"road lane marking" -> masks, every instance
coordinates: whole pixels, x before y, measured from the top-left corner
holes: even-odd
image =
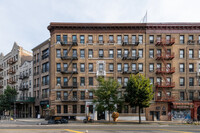
[[[68,129],[64,129],[64,130],[75,133],[85,133],[83,132],[77,131]]]
[[[165,129],[160,129],[158,130],[171,132],[182,133],[192,133],[194,132],[189,132],[181,131],[177,131]]]

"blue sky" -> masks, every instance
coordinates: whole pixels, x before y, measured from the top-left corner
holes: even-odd
[[[46,29],[50,22],[140,22],[140,21],[148,10],[148,22],[200,22],[200,15],[199,10],[200,0],[0,0],[0,41],[0,52],[6,54],[10,51],[12,47],[14,42],[16,42],[25,49],[31,51],[31,49],[45,40],[50,37],[49,31]]]

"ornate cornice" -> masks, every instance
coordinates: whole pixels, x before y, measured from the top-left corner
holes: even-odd
[[[158,31],[162,30],[171,31],[176,31],[176,33],[178,29],[178,31],[191,30],[200,30],[200,23],[50,23],[49,27],[48,25],[48,30],[49,30],[51,34],[55,32],[64,32],[62,31],[71,32],[139,32],[144,33],[150,31],[158,30]]]

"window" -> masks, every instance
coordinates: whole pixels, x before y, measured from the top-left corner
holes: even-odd
[[[193,49],[189,49],[189,58],[194,58],[194,56]]]
[[[143,49],[139,49],[138,52],[139,54],[139,58],[143,58]]]
[[[85,91],[81,91],[81,100],[84,100],[85,98]]]
[[[75,49],[73,49],[73,55],[71,56],[76,57],[77,57],[77,50]]]
[[[189,86],[194,86],[194,78],[193,77],[189,77]]]
[[[73,63],[72,66],[73,64],[73,71],[77,72],[77,63]]]
[[[171,40],[171,36],[170,35],[166,35],[166,41],[168,44]]]
[[[123,36],[119,35],[117,37],[117,44],[121,44],[122,42],[122,37]]]
[[[77,42],[77,36],[76,35],[72,35],[72,40],[73,42]]]
[[[67,113],[68,113],[68,105],[64,105],[64,111],[62,112]]]
[[[128,49],[125,49],[124,52],[124,57],[128,57],[129,53]]]
[[[93,99],[93,92],[91,91],[89,91],[89,99]]]
[[[85,65],[86,64],[82,63],[80,65],[80,72],[85,72]]]
[[[66,57],[68,52],[67,53],[67,49],[64,49],[63,52],[63,56]]]
[[[139,72],[143,72],[143,64],[141,63],[138,64],[139,70]]]
[[[61,105],[57,105],[57,113],[61,113]]]
[[[184,35],[180,35],[180,44],[184,44]]]
[[[194,72],[194,65],[195,64],[191,63],[189,65],[189,72]]]
[[[85,86],[85,77],[80,77],[80,84],[81,86]]]
[[[136,113],[136,109],[137,109],[135,105],[134,107],[130,108],[132,109],[132,113]]]
[[[191,41],[193,40],[193,35],[189,35],[189,36],[188,40]]]
[[[139,35],[139,43],[142,44],[143,42],[143,36],[141,35]]]
[[[118,72],[121,72],[122,70],[122,65],[123,64],[119,63],[118,62],[117,67]]]
[[[86,50],[82,49],[80,51],[80,56],[81,58],[85,58],[85,51]]]
[[[184,63],[183,63],[179,64],[180,73],[181,72],[185,72],[184,65]]]
[[[124,113],[128,113],[128,105],[124,105]]]
[[[178,82],[180,82],[180,86],[185,86],[185,78],[184,77],[180,77],[180,81]]]
[[[99,49],[99,58],[103,58],[104,54],[104,53],[103,49]]]
[[[132,49],[132,57],[136,57],[136,49]]]
[[[103,72],[102,71],[104,70],[103,63],[99,63],[99,71]]]
[[[80,43],[83,44],[85,43],[85,39],[84,35],[81,35],[80,38]]]
[[[77,113],[77,105],[73,105],[73,113]]]
[[[123,50],[119,49],[117,51],[117,57],[120,58],[122,57],[122,51]]]
[[[88,43],[93,43],[93,37],[94,36],[90,35],[88,37]]]
[[[185,100],[184,92],[180,92],[180,100]]]
[[[149,37],[150,44],[154,44],[154,37],[155,36],[151,35]]]
[[[129,35],[124,35],[124,43],[127,44],[128,44],[129,39],[128,36]]]
[[[99,43],[103,43],[103,35],[99,35]]]
[[[67,44],[67,37],[68,39],[67,35],[63,35],[63,40],[64,44]]]
[[[134,35],[132,35],[132,44],[136,44],[136,36]]]
[[[66,63],[63,64],[64,71],[67,71],[68,69],[68,64]]]
[[[109,58],[113,58],[114,56],[114,51],[115,50],[111,49],[109,51]]]
[[[56,56],[57,58],[61,58],[61,51],[62,50],[58,49],[56,51]]]
[[[89,58],[93,58],[93,49],[89,49],[88,54]]]
[[[89,113],[92,113],[93,115],[93,105],[89,105]]]
[[[61,41],[61,36],[60,35],[56,35],[56,41],[57,43]]]
[[[136,64],[134,62],[132,65],[132,70],[133,72],[136,71]]]
[[[154,65],[155,64],[151,63],[149,65],[149,72],[153,72],[154,70]]]
[[[193,100],[194,98],[194,92],[189,92],[189,100]]]
[[[200,34],[198,37],[197,43],[200,44]]]
[[[77,91],[73,91],[73,100],[77,100]]]
[[[122,84],[122,78],[120,77],[118,77],[117,80],[120,85]]]
[[[68,92],[64,92],[63,97],[64,95],[64,100],[68,100]]]
[[[154,51],[155,50],[151,49],[149,51],[149,58],[154,58]]]
[[[81,112],[79,113],[85,113],[85,105],[81,105]]]
[[[93,77],[89,77],[89,86],[93,86]]]
[[[117,111],[118,113],[122,113],[122,106],[121,105],[117,105]]]
[[[61,78],[59,77],[57,77],[57,85],[60,84],[61,84]]]
[[[63,81],[65,87],[66,85],[67,87],[68,79],[67,77],[63,77]]]
[[[124,86],[126,87],[128,82],[128,78],[126,76],[124,79]]]
[[[153,83],[154,85],[154,77],[150,77],[149,79],[152,85]]]
[[[114,43],[114,40],[113,35],[109,35],[109,43]]]
[[[109,63],[109,71],[112,72],[114,71],[114,67],[113,63]]]
[[[61,64],[59,63],[57,63],[57,72],[61,72]]]
[[[128,68],[129,70],[128,65],[126,62],[124,65],[124,72],[128,72]]]
[[[184,58],[184,49],[180,49],[179,53],[179,57],[182,58]]]
[[[89,72],[93,72],[93,64],[91,63],[89,63]]]
[[[200,50],[198,50],[198,56],[200,59]]]
[[[56,95],[56,97],[57,95],[56,100],[60,100],[61,98],[61,92],[57,92]]]

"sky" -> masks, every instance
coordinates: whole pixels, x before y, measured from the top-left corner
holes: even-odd
[[[25,49],[29,51],[33,48],[41,43],[50,37],[49,31],[47,30],[47,26],[52,22],[96,22],[129,23],[140,22],[144,16],[147,11],[147,22],[200,22],[200,14],[199,10],[200,0],[0,0],[0,52],[4,53],[4,55],[11,51],[14,42],[21,46]]]

